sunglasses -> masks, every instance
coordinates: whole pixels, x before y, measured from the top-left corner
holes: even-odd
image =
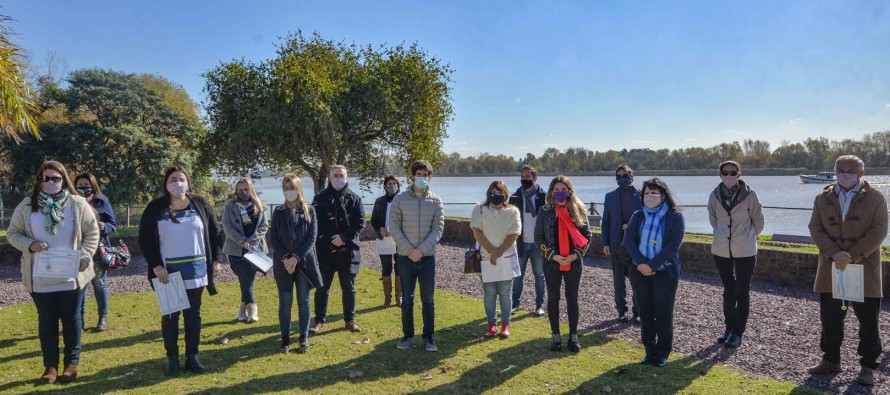
[[[63,178],[59,176],[45,176],[44,178],[44,182],[49,182],[58,183],[62,182]]]
[[[630,178],[630,175],[628,174],[623,174],[619,175],[616,175],[615,178],[618,179],[626,178]]]
[[[740,173],[737,171],[723,171],[720,173],[724,176],[738,176]]]

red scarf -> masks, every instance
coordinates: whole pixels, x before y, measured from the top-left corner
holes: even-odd
[[[578,230],[574,223],[570,214],[565,206],[557,206],[556,209],[558,221],[559,251],[559,255],[565,257],[571,253],[569,239],[571,238],[572,243],[575,247],[583,249],[589,242]],[[559,265],[559,271],[570,271],[571,265]]]

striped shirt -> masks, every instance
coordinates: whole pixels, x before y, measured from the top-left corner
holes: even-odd
[[[207,266],[207,258],[205,254],[204,233],[204,224],[194,204],[190,203],[189,208],[174,212],[177,223],[172,221],[169,212],[165,212],[158,222],[158,229],[161,253],[164,262],[164,266],[169,273],[180,272],[186,289],[194,289],[208,285]]]

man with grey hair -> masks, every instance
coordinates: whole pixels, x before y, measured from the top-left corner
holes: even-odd
[[[822,361],[807,371],[812,374],[827,374],[841,371],[840,350],[844,334],[844,319],[846,315],[847,305],[851,305],[860,324],[858,349],[861,369],[857,380],[861,384],[870,386],[874,384],[874,371],[879,365],[879,358],[882,352],[882,344],[879,332],[879,317],[882,288],[881,245],[888,232],[888,209],[885,196],[862,179],[865,172],[864,162],[856,156],[845,155],[838,158],[835,163],[837,182],[826,187],[815,199],[809,230],[819,250],[818,264],[814,291],[820,294],[820,308],[821,332],[820,347],[823,353]],[[862,264],[864,269],[864,302],[847,302],[834,298],[832,291],[832,266],[841,272],[850,264]]]
[[[314,196],[312,204],[316,212],[318,230],[315,248],[322,277],[323,285],[315,291],[315,323],[310,329],[310,333],[317,333],[323,328],[327,317],[328,297],[330,288],[336,274],[339,279],[342,295],[343,314],[346,328],[353,332],[361,332],[360,328],[355,321],[355,313],[356,298],[355,279],[361,260],[359,236],[365,225],[365,215],[361,198],[349,188],[347,169],[341,165],[333,165],[329,173],[329,186]]]

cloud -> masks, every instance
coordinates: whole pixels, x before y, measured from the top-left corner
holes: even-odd
[[[531,146],[525,145],[517,145],[519,146],[514,147],[519,150],[527,150],[531,149]]]
[[[890,109],[890,103],[889,103],[885,105],[885,108]]]
[[[649,140],[631,140],[630,142],[633,144],[642,145],[646,145],[655,144],[656,142],[657,141]]]
[[[796,125],[800,123],[803,119],[799,117],[798,117],[791,119],[788,123],[791,125]]]
[[[468,145],[468,141],[462,140],[463,141],[458,141],[451,143],[452,145],[457,146],[464,146]]]
[[[694,138],[686,138],[685,141],[689,142],[693,142],[697,140]]]

